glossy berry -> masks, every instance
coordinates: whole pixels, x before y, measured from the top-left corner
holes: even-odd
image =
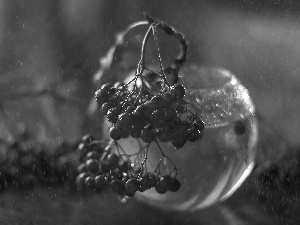
[[[132,119],[130,118],[132,118],[131,114],[130,114],[126,112],[121,114],[120,113],[118,120],[118,127],[122,129],[126,130],[131,128],[132,124],[131,125]]]
[[[99,189],[103,188],[106,184],[107,180],[106,182],[106,179],[104,175],[99,175],[95,177],[95,187]]]
[[[123,195],[124,193],[125,188],[123,184],[120,180],[112,180],[110,184],[111,187],[114,192],[120,195]]]
[[[122,112],[121,108],[115,107],[111,109],[110,109],[107,114],[107,118],[109,122],[114,123],[116,123],[118,121],[118,117]]]
[[[86,156],[86,160],[93,159],[98,160],[100,158],[100,154],[96,151],[90,151],[92,152],[88,152]]]
[[[192,128],[188,130],[188,141],[193,142],[194,142],[200,139],[201,136],[200,131],[194,128]]]
[[[88,134],[84,135],[81,139],[81,142],[85,144],[87,144],[96,139],[90,134]]]
[[[151,108],[149,106],[145,105],[142,105],[138,106],[134,112],[134,114],[142,116],[146,118],[150,118],[150,116],[152,112]]]
[[[177,192],[180,188],[181,187],[181,183],[179,182],[177,178],[173,178],[172,186],[171,184],[168,190],[173,192]]]
[[[85,183],[86,187],[91,188],[91,189],[95,188],[95,178],[92,176],[88,176],[87,178],[86,176]]]
[[[111,127],[109,133],[111,138],[115,140],[118,140],[122,138],[122,132],[114,127]]]
[[[99,172],[100,166],[98,161],[94,159],[90,159],[88,160],[87,160],[85,164],[86,164],[86,167],[87,171],[88,171],[92,174],[97,174]]]
[[[119,160],[119,156],[115,155],[117,154],[111,153],[107,156],[106,163],[109,165],[115,167],[118,165]]]
[[[150,143],[154,141],[155,140],[155,136],[151,128],[151,127],[147,128],[146,128],[141,131],[141,136],[140,136],[142,140],[146,143]]]
[[[101,107],[101,111],[103,115],[107,115],[108,111],[113,108],[114,104],[111,102],[107,102],[103,103]]]
[[[161,177],[157,184],[156,183],[155,190],[158,192],[156,193],[162,194],[166,193],[172,185],[173,181],[171,177],[167,175],[168,176],[165,176]]]
[[[198,120],[193,123],[194,128],[200,131],[204,129],[205,125],[203,121],[202,120]]]
[[[165,115],[165,120],[168,122],[172,122],[176,120],[177,116],[176,110],[173,108],[168,108],[167,110],[166,108]]]
[[[178,100],[182,99],[185,95],[185,88],[184,86],[180,84],[176,84],[173,88],[173,92],[174,98],[176,98]]]
[[[140,182],[136,179],[134,178],[130,178],[126,183],[125,185],[126,189],[130,192],[134,192],[138,191],[140,186]]]
[[[175,149],[180,149],[184,146],[187,141],[187,138],[185,137],[179,137],[175,139],[170,140],[172,141],[171,142],[173,145]]]

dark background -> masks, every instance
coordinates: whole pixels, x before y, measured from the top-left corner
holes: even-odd
[[[112,0],[58,0],[54,1],[22,0],[1,0],[0,7],[0,136],[9,140],[21,127],[25,127],[39,139],[49,139],[55,141],[57,137],[63,137],[71,142],[78,139],[84,132],[95,131],[86,115],[87,110],[94,92],[92,77],[99,68],[99,58],[103,56],[114,41],[114,36],[133,22],[143,19],[142,13],[146,12],[153,17],[164,21],[183,33],[189,43],[188,60],[204,66],[217,66],[226,68],[235,74],[248,89],[264,125],[269,128],[263,130],[261,135],[267,140],[259,151],[262,157],[257,159],[262,165],[266,159],[276,161],[281,150],[276,143],[278,134],[281,141],[296,153],[300,143],[300,103],[300,5],[297,0],[277,1],[272,0],[228,1],[174,0],[170,1]],[[62,217],[60,221],[74,221],[70,224],[112,224],[122,224],[124,220],[131,224],[199,224],[269,224],[287,224],[296,218],[294,213],[297,208],[297,198],[292,197],[287,200],[282,197],[278,197],[293,206],[289,213],[276,211],[276,206],[260,204],[251,189],[254,179],[250,178],[242,188],[228,202],[197,213],[175,215],[149,208],[134,201],[126,205],[122,205],[110,195],[96,200],[88,198],[80,205],[77,197],[70,197],[57,200],[52,198],[53,192],[41,190],[43,198],[52,203],[42,207],[40,216],[32,216],[37,207],[37,198],[25,202],[26,194],[14,193],[1,196],[3,207],[3,217],[13,224],[11,218],[21,216],[22,209],[29,224],[39,220],[52,224],[57,213]],[[60,204],[66,204],[69,213],[59,214]],[[40,90],[46,90],[46,94],[56,92],[58,98],[51,94],[33,95]],[[14,201],[21,202],[19,211],[15,209]],[[59,205],[56,209],[52,201]]]

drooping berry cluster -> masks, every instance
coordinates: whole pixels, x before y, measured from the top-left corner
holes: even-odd
[[[139,97],[135,94],[130,94],[127,85],[121,85],[118,83],[114,85],[108,84],[103,85],[96,93],[96,99],[101,108],[102,112],[113,125],[110,129],[110,137],[115,140],[126,138],[130,135],[136,138],[140,138],[146,143],[151,143],[157,139],[162,142],[166,142],[170,141],[176,149],[182,148],[187,141],[194,142],[202,138],[201,132],[204,128],[204,124],[191,109],[183,98],[185,94],[185,90],[184,86],[180,84],[176,84],[172,86],[166,91],[162,91],[158,95],[148,93]]]
[[[19,190],[23,190],[37,186],[56,187],[63,186],[70,190],[75,190],[75,180],[77,176],[76,166],[77,168],[77,156],[75,151],[76,147],[76,144],[68,144],[62,141],[60,144],[56,145],[46,142],[39,142],[29,136],[24,139],[19,138],[10,142],[0,142],[1,157],[0,158],[0,192],[9,187],[18,189]]]
[[[168,191],[177,191],[180,187],[180,183],[176,178],[172,178],[170,175],[162,176],[152,173],[147,172],[140,167],[112,152],[110,147],[106,147],[105,150],[102,141],[95,140],[90,136],[85,136],[82,143],[78,147],[81,163],[78,167],[78,172],[79,174],[76,180],[77,184],[80,189],[90,189],[99,192],[105,188],[109,187],[123,198],[133,197],[136,192],[138,191],[142,192],[151,188],[154,186],[157,192],[162,194]]]
[[[116,182],[121,182],[129,176],[130,183],[132,179],[142,178],[149,175],[149,171],[146,164],[148,159],[147,155],[152,143],[156,144],[160,150],[161,156],[157,166],[151,169],[151,176],[156,175],[156,185],[151,185],[148,187],[155,186],[157,193],[164,193],[168,190],[178,190],[180,186],[176,178],[177,174],[177,170],[176,166],[173,162],[164,152],[158,143],[165,142],[171,142],[175,149],[181,149],[188,142],[194,142],[202,138],[202,131],[204,128],[204,123],[200,118],[196,107],[185,99],[186,89],[183,85],[178,83],[178,76],[179,68],[185,60],[186,56],[187,45],[183,35],[177,32],[172,28],[160,21],[156,21],[145,15],[150,25],[144,37],[141,52],[141,56],[136,69],[135,76],[127,83],[104,84],[95,94],[96,100],[103,114],[112,125],[109,132],[112,139],[111,145],[114,145],[117,150],[110,154],[117,154],[122,158],[119,160],[131,160],[132,155],[129,156],[118,142],[121,139],[131,137],[140,139],[146,145],[134,154],[135,160],[135,164],[126,171],[120,171],[126,174],[126,178],[122,177]],[[179,42],[181,51],[170,67],[164,67],[162,61],[157,36],[157,27],[168,35],[174,38]],[[156,72],[145,65],[145,49],[151,33],[153,36],[159,64],[159,71]],[[173,165],[173,169],[167,174],[162,174],[161,166],[166,165],[162,160],[167,160]],[[136,166],[142,170],[137,177],[132,172]],[[105,157],[100,159],[101,166],[105,165]],[[126,189],[127,180],[123,186]],[[122,149],[122,157],[119,149]],[[110,165],[112,170],[114,165]],[[106,171],[102,169],[101,172]]]

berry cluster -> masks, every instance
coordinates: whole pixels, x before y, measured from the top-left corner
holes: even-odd
[[[128,198],[133,197],[136,192],[138,191],[142,192],[151,188],[154,186],[157,192],[162,194],[168,191],[177,191],[180,187],[180,182],[175,178],[173,178],[169,175],[163,176],[159,176],[156,174],[147,172],[140,167],[135,165],[128,160],[124,160],[121,156],[112,152],[110,146],[105,149],[102,142],[94,139],[92,136],[85,136],[79,145],[78,148],[81,163],[78,167],[78,172],[79,174],[76,180],[77,185],[81,189],[90,189],[99,192],[107,187],[111,187],[112,190],[124,198]]]
[[[175,149],[181,149],[188,142],[194,142],[202,138],[202,131],[204,128],[204,123],[199,117],[197,109],[193,104],[185,100],[186,89],[183,85],[178,83],[178,72],[181,65],[185,60],[187,47],[186,42],[182,34],[178,33],[172,28],[160,21],[156,21],[145,15],[150,25],[145,35],[142,46],[141,52],[141,56],[136,69],[135,76],[127,83],[104,84],[95,94],[96,100],[101,111],[112,125],[109,132],[112,140],[110,146],[114,145],[116,151],[114,152],[108,148],[110,153],[108,155],[104,154],[101,158],[91,159],[87,156],[87,160],[85,163],[85,169],[91,163],[98,168],[93,171],[89,171],[90,176],[86,177],[82,175],[82,179],[87,183],[86,179],[100,179],[98,176],[106,177],[107,183],[113,183],[117,182],[120,187],[119,194],[124,194],[130,196],[137,190],[145,190],[154,186],[158,193],[165,193],[167,190],[176,191],[180,188],[180,183],[177,179],[177,170],[176,166],[170,158],[164,154],[164,152],[158,143],[165,142],[171,142]],[[170,67],[164,68],[162,61],[156,32],[158,27],[168,35],[176,39],[179,43],[181,47],[181,52]],[[151,33],[153,36],[159,64],[159,71],[156,72],[145,65],[145,49]],[[140,140],[147,145],[143,147],[135,154],[129,156],[117,141],[130,137]],[[155,169],[149,175],[149,169],[146,164],[148,159],[147,155],[152,143],[156,143],[161,153],[161,157]],[[167,174],[162,174],[161,166],[164,159],[169,160],[174,166],[173,170]],[[118,167],[119,161],[123,161],[127,162],[131,161],[131,157],[135,157],[135,163],[130,166],[124,171]],[[106,157],[110,159],[113,155],[115,164],[106,164]],[[140,173],[135,173],[136,168],[140,168]],[[109,177],[114,177],[111,181]],[[107,171],[103,167],[104,165]]]
[[[73,150],[76,149],[76,145],[71,145],[64,142],[58,145],[52,146],[51,143],[42,143],[30,138],[26,138],[25,140],[19,139],[8,143],[4,142],[0,142],[1,157],[0,158],[0,192],[9,187],[15,188],[22,190],[39,185],[49,187],[63,186],[71,190],[76,190],[75,181],[77,174],[76,168],[77,164],[77,157]]]
[[[204,128],[204,123],[197,117],[196,113],[192,112],[188,106],[188,102],[183,99],[185,92],[184,86],[180,84],[176,84],[172,86],[166,91],[162,91],[158,95],[148,93],[140,97],[135,94],[129,94],[133,91],[128,90],[127,85],[121,85],[118,83],[114,85],[108,84],[103,85],[96,93],[96,102],[100,105],[102,112],[113,125],[110,129],[110,137],[115,140],[126,138],[130,135],[135,138],[140,138],[146,143],[151,143],[157,139],[162,142],[166,142],[170,141],[176,149],[182,148],[187,141],[194,142],[202,138],[201,132]]]

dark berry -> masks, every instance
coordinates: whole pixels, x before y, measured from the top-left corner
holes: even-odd
[[[84,164],[80,164],[77,168],[78,173],[80,174],[86,172],[87,172],[87,170],[85,164],[83,163]]]
[[[154,110],[150,117],[151,120],[155,122],[159,121],[163,121],[165,118],[165,109],[156,109],[158,110]]]
[[[135,138],[139,138],[141,135],[141,129],[132,129],[131,134],[131,136]]]
[[[113,108],[114,104],[111,102],[107,102],[103,103],[101,107],[101,111],[103,115],[107,115],[108,111]]]
[[[81,141],[85,144],[87,144],[96,139],[90,134],[88,134],[84,135],[81,139]]]
[[[140,186],[140,182],[136,179],[134,178],[130,178],[125,184],[125,186],[128,192],[132,192],[130,193],[138,191]]]
[[[166,103],[164,97],[160,95],[155,95],[157,96],[153,96],[150,101],[150,102],[151,107],[153,110],[161,108],[165,108],[166,107]]]
[[[178,139],[186,137],[188,133],[188,129],[186,125],[182,124],[176,124],[174,127],[172,137],[173,135],[173,139]]]
[[[176,84],[173,88],[173,93],[174,97],[178,100],[182,99],[185,95],[185,88],[184,86],[180,84]]]
[[[106,83],[102,85],[100,89],[103,90],[110,91],[113,86],[111,83]]]
[[[155,136],[151,128],[151,127],[147,128],[144,128],[141,132],[141,136],[140,136],[142,140],[146,143],[150,143],[154,141],[155,140]]]
[[[107,157],[106,162],[107,164],[112,166],[115,167],[118,165],[119,160],[119,156],[113,153],[110,153]]]
[[[200,136],[200,131],[194,128],[190,128],[188,131],[188,141],[193,142],[194,142],[200,139],[201,135]]]
[[[179,137],[175,139],[170,140],[172,141],[171,142],[173,145],[175,149],[180,149],[184,146],[187,141],[187,138],[185,137]]]
[[[95,141],[92,141],[88,144],[89,152],[95,151],[99,153],[100,154],[104,152],[105,147],[105,143],[101,141],[97,140],[93,140]]]
[[[86,187],[85,182],[86,178],[89,176],[88,173],[87,173],[83,172],[85,173],[81,173],[77,176],[76,181],[76,183],[78,187],[78,188],[82,189]]]
[[[177,192],[180,188],[181,187],[181,183],[179,182],[177,178],[173,178],[173,181],[171,186],[170,186],[168,190],[173,192]]]
[[[173,103],[174,99],[174,98],[171,93],[167,92],[163,95],[166,105],[167,106],[169,106]]]
[[[176,120],[177,116],[176,110],[173,108],[168,108],[167,110],[166,108],[165,115],[165,120],[168,122],[172,122]]]
[[[157,183],[155,187],[155,188],[157,192],[158,193],[163,194],[167,192],[172,185],[173,181],[171,177],[167,175],[162,177],[161,177],[159,181]]]
[[[149,106],[145,105],[142,105],[138,106],[134,112],[134,114],[144,116],[146,118],[150,118],[150,116],[152,112],[152,111]]]
[[[171,126],[167,124],[168,125],[165,125],[161,131],[160,131],[158,135],[158,139],[162,142],[166,142],[171,140],[172,136],[172,134],[173,130]]]
[[[131,123],[132,119],[131,114],[130,114],[126,112],[121,114],[120,113],[118,120],[118,127],[122,129],[130,129],[132,125]]]
[[[93,159],[98,160],[100,158],[100,154],[96,151],[90,151],[92,152],[88,152],[86,156],[86,160]]]
[[[89,177],[86,177],[85,182],[86,187],[91,188],[91,189],[95,187],[95,177],[91,176],[87,176]]]
[[[120,195],[123,195],[125,190],[123,183],[119,180],[112,180],[110,184],[111,187],[114,192]]]
[[[205,125],[203,121],[202,120],[198,120],[193,123],[194,128],[200,131],[204,129]]]
[[[121,172],[127,172],[131,167],[129,162],[127,161],[120,160],[118,163],[118,167]]]
[[[145,117],[137,114],[133,114],[131,118],[131,123],[133,128],[137,129],[141,129],[144,128],[145,125],[149,124],[149,120]]]
[[[95,94],[95,98],[97,103],[101,106],[102,106],[102,104],[109,101],[110,95],[108,91],[106,90],[104,90],[100,89],[96,91]]]
[[[106,180],[104,175],[99,175],[95,177],[95,186],[98,190],[99,189],[103,188],[106,184],[107,181]]]
[[[87,171],[88,171],[92,174],[97,174],[99,172],[100,166],[98,161],[94,159],[90,159],[86,161],[86,167]]]
[[[107,118],[109,122],[114,123],[116,123],[118,121],[118,117],[122,112],[121,108],[117,107],[113,107],[115,108],[110,109],[107,114]]]
[[[122,138],[122,132],[114,127],[111,127],[109,133],[111,138],[115,140],[118,140]]]
[[[179,102],[175,104],[175,108],[176,112],[180,114],[181,113],[185,112],[185,104],[184,104],[180,102]]]

